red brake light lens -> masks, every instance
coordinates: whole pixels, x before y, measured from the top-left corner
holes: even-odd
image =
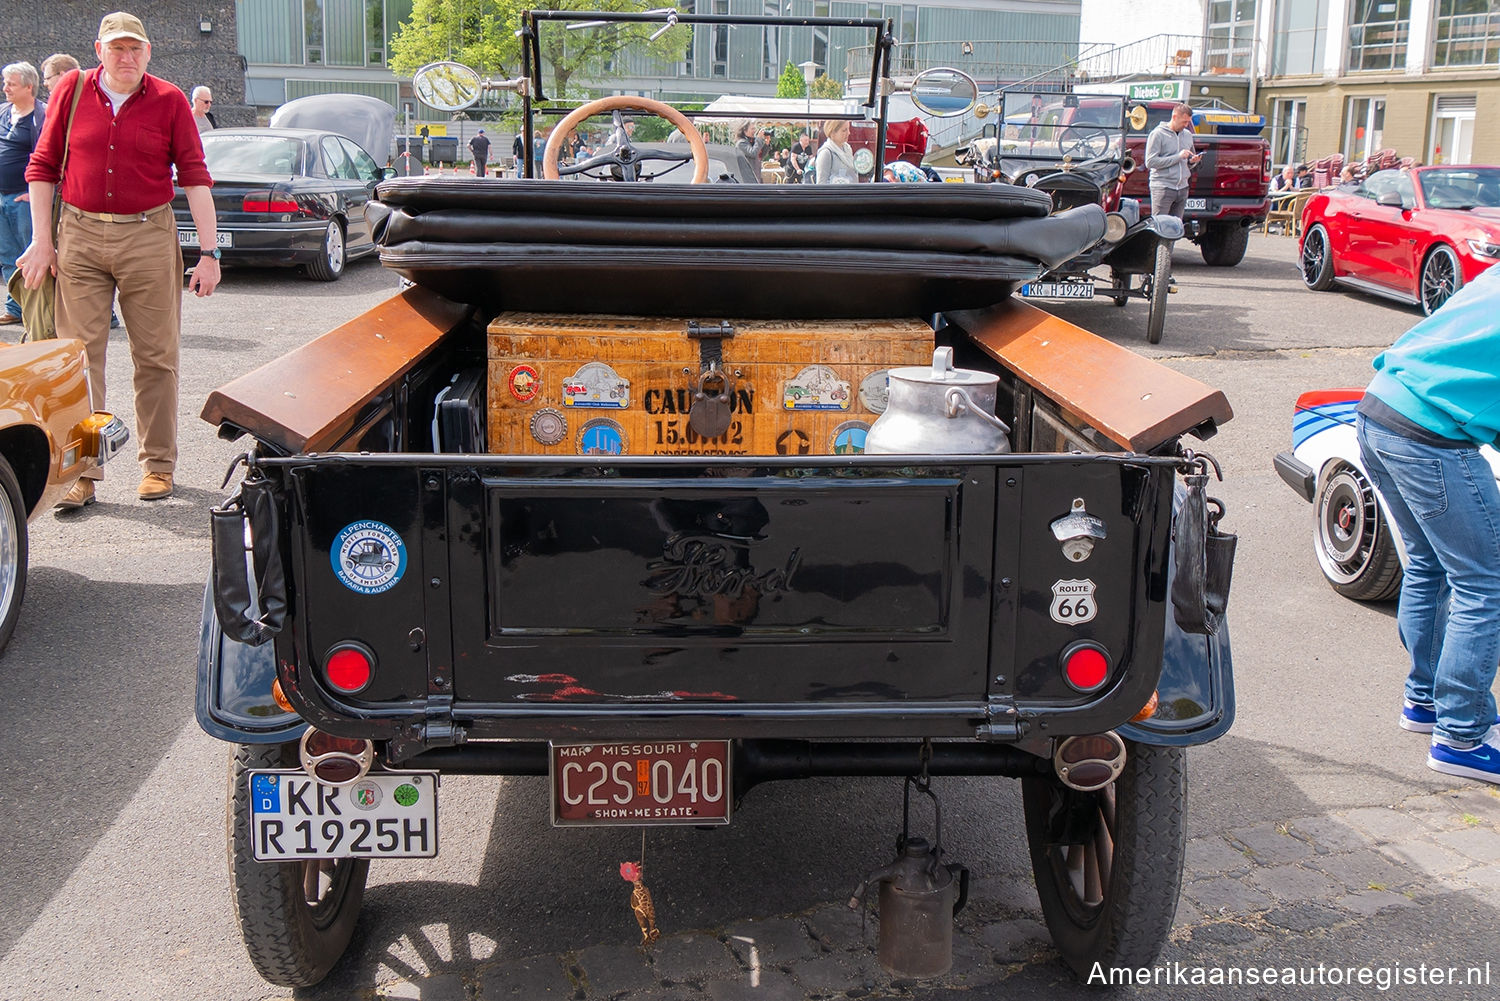
[[[299,212],[298,203],[287,194],[271,190],[249,191],[244,195],[242,205],[244,212],[294,214]]]
[[[1091,692],[1101,687],[1107,679],[1110,663],[1106,652],[1094,643],[1081,642],[1071,646],[1064,652],[1062,657],[1064,678],[1071,687],[1082,692]]]
[[[324,672],[328,683],[339,692],[350,694],[360,691],[368,685],[373,675],[373,656],[367,649],[353,644],[337,647],[326,658]]]

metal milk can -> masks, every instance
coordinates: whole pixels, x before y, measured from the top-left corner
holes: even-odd
[[[1008,425],[995,415],[999,375],[954,367],[950,346],[935,349],[931,367],[905,367],[889,370],[889,406],[868,431],[864,450],[866,454],[990,454],[1011,452]]]

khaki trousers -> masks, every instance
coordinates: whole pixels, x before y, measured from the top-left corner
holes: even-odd
[[[173,473],[177,459],[177,412],[183,264],[173,212],[166,207],[142,221],[111,222],[80,216],[64,203],[60,215],[58,243],[57,335],[83,341],[88,356],[92,408],[106,410],[105,364],[111,309],[117,289],[134,369],[134,398],[137,426],[138,458],[146,472]],[[103,470],[94,470],[89,477],[102,480]]]

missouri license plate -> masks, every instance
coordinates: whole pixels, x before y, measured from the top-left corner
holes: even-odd
[[[315,781],[302,770],[249,772],[253,857],[259,861],[291,861],[314,858],[381,857],[434,857],[437,853],[437,772],[371,772],[350,786],[340,788]]]
[[[554,744],[550,746],[553,826],[599,826],[720,825],[729,823],[732,788],[730,777],[730,743],[722,740],[696,741],[651,741],[593,744]]]
[[[1092,282],[1039,282],[1024,284],[1021,288],[1021,296],[1027,298],[1069,299],[1094,299],[1095,289]]]
[[[190,247],[199,247],[200,243],[197,231],[192,229],[178,229],[179,246]],[[233,233],[219,231],[216,235],[216,245],[221,248],[233,247]]]
[[[1185,202],[1185,211],[1203,211],[1207,209],[1207,200],[1204,198],[1187,198]]]

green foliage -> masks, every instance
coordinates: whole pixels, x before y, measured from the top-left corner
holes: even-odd
[[[844,90],[843,85],[825,74],[815,78],[811,85],[811,96],[815,98],[842,99]]]
[[[637,127],[631,139],[635,142],[663,142],[672,131],[674,127],[668,120],[652,116],[637,119]],[[697,103],[674,103],[675,107],[683,111],[692,111],[701,110],[704,106],[703,102]]]
[[[782,98],[802,98],[806,96],[807,90],[807,85],[802,72],[798,67],[788,61],[778,79],[775,97]]]

